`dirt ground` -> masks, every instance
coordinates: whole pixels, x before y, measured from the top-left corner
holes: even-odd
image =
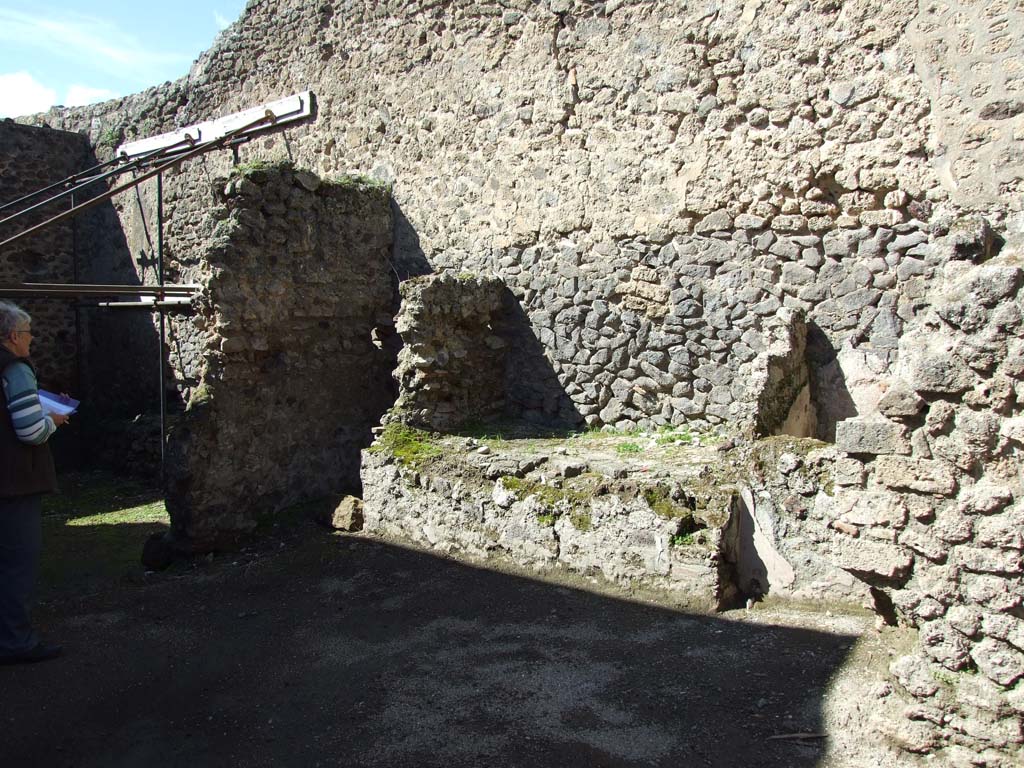
[[[65,656],[44,664],[0,669],[2,764],[9,766],[648,766],[826,767],[887,765],[860,728],[886,652],[869,616],[829,616],[767,609],[708,616],[689,613],[580,579],[552,578],[461,563],[383,541],[332,534],[305,523],[248,551],[179,564],[163,574],[144,574],[140,566],[120,578],[80,569],[70,582],[44,582],[36,620],[48,639],[65,644]],[[148,525],[124,532],[141,547]],[[62,556],[75,549],[63,542]]]

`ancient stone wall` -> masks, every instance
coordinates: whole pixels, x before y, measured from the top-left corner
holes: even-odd
[[[445,275],[438,279],[423,277],[405,281],[401,286],[401,308],[394,327],[403,340],[394,376],[399,384],[399,395],[394,412],[404,422],[420,428],[446,431],[475,422],[492,420],[506,414],[505,384],[507,373],[506,341],[496,334],[494,329],[504,309],[504,285],[497,279],[483,279],[468,274],[460,276]]]
[[[1024,625],[1019,614],[1024,591],[1022,564],[1020,453],[1021,445],[1022,318],[1021,287],[1024,279],[1017,252],[1012,259],[999,258],[978,266],[952,256],[931,284],[931,310],[901,338],[897,371],[883,383],[885,392],[874,415],[841,423],[836,445],[848,455],[835,467],[838,491],[832,501],[833,527],[842,534],[838,543],[846,550],[847,566],[883,593],[900,620],[919,628],[923,652],[900,657],[892,666],[901,694],[915,702],[909,725],[894,719],[889,728],[903,746],[924,754],[941,748],[954,765],[980,753],[991,766],[1021,758],[1024,666]],[[954,251],[957,239],[951,234],[945,245]]]
[[[1007,211],[1019,208],[1018,103],[1021,41],[1005,31],[1021,18],[1011,7],[936,6],[921,10],[915,2],[681,5],[652,2],[577,3],[557,0],[543,3],[364,3],[284,6],[256,2],[180,82],[109,105],[46,116],[54,123],[127,138],[221,114],[312,85],[318,96],[317,122],[242,149],[243,157],[287,155],[317,171],[357,170],[393,183],[400,213],[395,259],[404,275],[441,268],[501,276],[518,298],[556,373],[546,407],[568,390],[574,410],[593,424],[721,423],[736,415],[734,382],[746,351],[740,336],[782,304],[807,311],[819,434],[831,439],[836,421],[871,408],[873,378],[892,367],[901,326],[915,315],[934,261],[930,240],[937,222],[966,208],[987,211],[998,230]],[[612,339],[596,340],[593,325],[620,328]]]
[[[459,2],[275,2],[256,0],[181,81],[115,103],[49,114],[39,120],[100,138],[149,135],[311,87],[319,97],[317,121],[243,146],[242,159],[289,157],[321,174],[355,170],[394,184],[395,267],[402,278],[435,270],[496,275],[511,289],[550,373],[520,392],[536,418],[582,417],[592,424],[728,426],[750,413],[749,378],[771,372],[754,362],[781,309],[804,312],[807,385],[801,423],[850,453],[836,460],[836,486],[856,488],[858,502],[805,510],[820,526],[820,545],[889,599],[899,619],[922,627],[921,674],[897,674],[901,691],[929,699],[909,711],[918,741],[904,733],[906,746],[967,764],[972,752],[999,766],[1018,758],[1020,708],[1012,625],[1022,602],[1018,543],[985,538],[1016,506],[1016,442],[1001,430],[1016,418],[1017,386],[1007,387],[1012,331],[1010,291],[987,306],[981,294],[954,312],[941,287],[955,288],[963,258],[1012,266],[1022,249],[1023,19],[1019,3],[856,1],[678,3],[653,0]],[[228,157],[212,156],[169,182],[180,278],[202,271],[210,179],[227,170]],[[181,331],[183,392],[202,379],[201,339],[185,325]],[[978,486],[999,488],[990,510],[968,510]],[[120,208],[129,242],[141,231],[138,210]],[[947,516],[985,521],[944,532]],[[912,411],[916,393],[927,405],[924,427]]]
[[[189,276],[204,285],[195,315],[181,320],[174,331],[197,353],[187,357],[188,401],[184,414],[175,423],[168,443],[167,502],[177,546],[203,549],[252,530],[263,516],[295,503],[359,488],[359,450],[370,441],[370,429],[394,399],[390,374],[395,357],[373,342],[391,323],[395,291],[388,259],[392,226],[387,189],[355,180],[323,181],[311,173],[282,166],[250,169],[229,179],[215,180],[217,205],[208,212],[214,223],[200,257],[188,265]]]

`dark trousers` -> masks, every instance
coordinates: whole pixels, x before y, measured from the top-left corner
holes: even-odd
[[[34,596],[41,546],[41,495],[0,499],[0,655],[20,653],[32,648],[40,641],[31,625],[29,613]]]

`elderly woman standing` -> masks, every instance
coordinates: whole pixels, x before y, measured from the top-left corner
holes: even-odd
[[[3,392],[0,420],[0,664],[30,663],[54,658],[60,654],[62,647],[43,643],[30,625],[29,611],[36,582],[41,544],[41,495],[56,490],[54,465],[47,441],[57,428],[68,420],[66,416],[45,414],[39,402],[35,372],[28,358],[32,337],[30,316],[11,302],[0,301],[0,376]]]

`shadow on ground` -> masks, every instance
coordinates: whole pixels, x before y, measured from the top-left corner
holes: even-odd
[[[816,766],[824,755],[825,741],[771,738],[822,731],[821,708],[827,685],[854,642],[852,637],[688,614],[513,574],[486,570],[380,542],[307,530],[260,550],[212,558],[84,595],[47,587],[36,619],[49,638],[65,643],[66,656],[46,664],[0,670],[5,709],[0,719],[5,764],[61,766],[316,766]]]

